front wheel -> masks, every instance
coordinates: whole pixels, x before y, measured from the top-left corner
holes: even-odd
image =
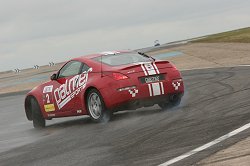
[[[32,112],[32,116],[33,124],[34,128],[40,129],[45,127],[46,123],[45,125],[45,120],[43,116],[42,115],[39,104],[38,103],[36,99],[32,98],[31,102]]]
[[[112,114],[112,112],[108,110],[106,110],[104,102],[100,93],[95,89],[91,89],[87,96],[87,107],[89,114],[91,118],[94,122],[106,122],[110,121]]]

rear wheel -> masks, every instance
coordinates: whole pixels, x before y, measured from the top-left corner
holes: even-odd
[[[34,128],[40,129],[45,127],[45,120],[42,115],[39,104],[38,103],[36,99],[32,98],[31,101],[32,116],[33,124]]]
[[[87,97],[87,107],[89,114],[91,118],[94,122],[106,122],[110,121],[112,114],[112,112],[106,109],[105,106],[103,99],[100,93],[95,89],[91,89],[88,94]]]
[[[177,95],[173,95],[172,97],[171,95],[169,102],[163,102],[158,104],[161,109],[164,110],[172,108],[177,106],[180,105],[181,100],[181,96]]]

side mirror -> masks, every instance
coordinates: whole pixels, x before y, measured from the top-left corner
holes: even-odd
[[[57,74],[52,74],[54,75],[51,75],[50,79],[53,80],[57,80]]]

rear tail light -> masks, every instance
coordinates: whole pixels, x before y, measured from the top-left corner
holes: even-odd
[[[125,75],[120,73],[112,73],[113,78],[116,80],[121,80],[128,79],[128,76]]]

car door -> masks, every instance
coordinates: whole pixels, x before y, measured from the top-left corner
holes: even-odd
[[[58,79],[54,80],[54,91],[53,95],[55,105],[57,106],[57,110],[63,112],[67,111],[71,111],[73,112],[77,109],[75,105],[76,101],[77,103],[76,92],[78,84],[79,75],[81,71],[82,67],[82,63],[78,61],[70,61],[62,67],[59,71],[57,75],[57,78]]]
[[[82,98],[84,91],[85,93],[84,88],[85,90],[84,86],[85,87],[84,85],[82,89],[81,87],[79,94],[78,92],[76,96],[75,94],[75,101],[74,99],[75,104],[76,105],[74,105],[78,115],[79,114],[86,112],[84,110],[85,106],[85,102],[81,101],[84,99]],[[82,66],[80,72],[80,80],[82,77],[87,84],[88,78],[87,79],[88,75],[88,74],[86,75],[85,73],[88,73],[90,68],[89,66],[83,63],[82,62]]]

